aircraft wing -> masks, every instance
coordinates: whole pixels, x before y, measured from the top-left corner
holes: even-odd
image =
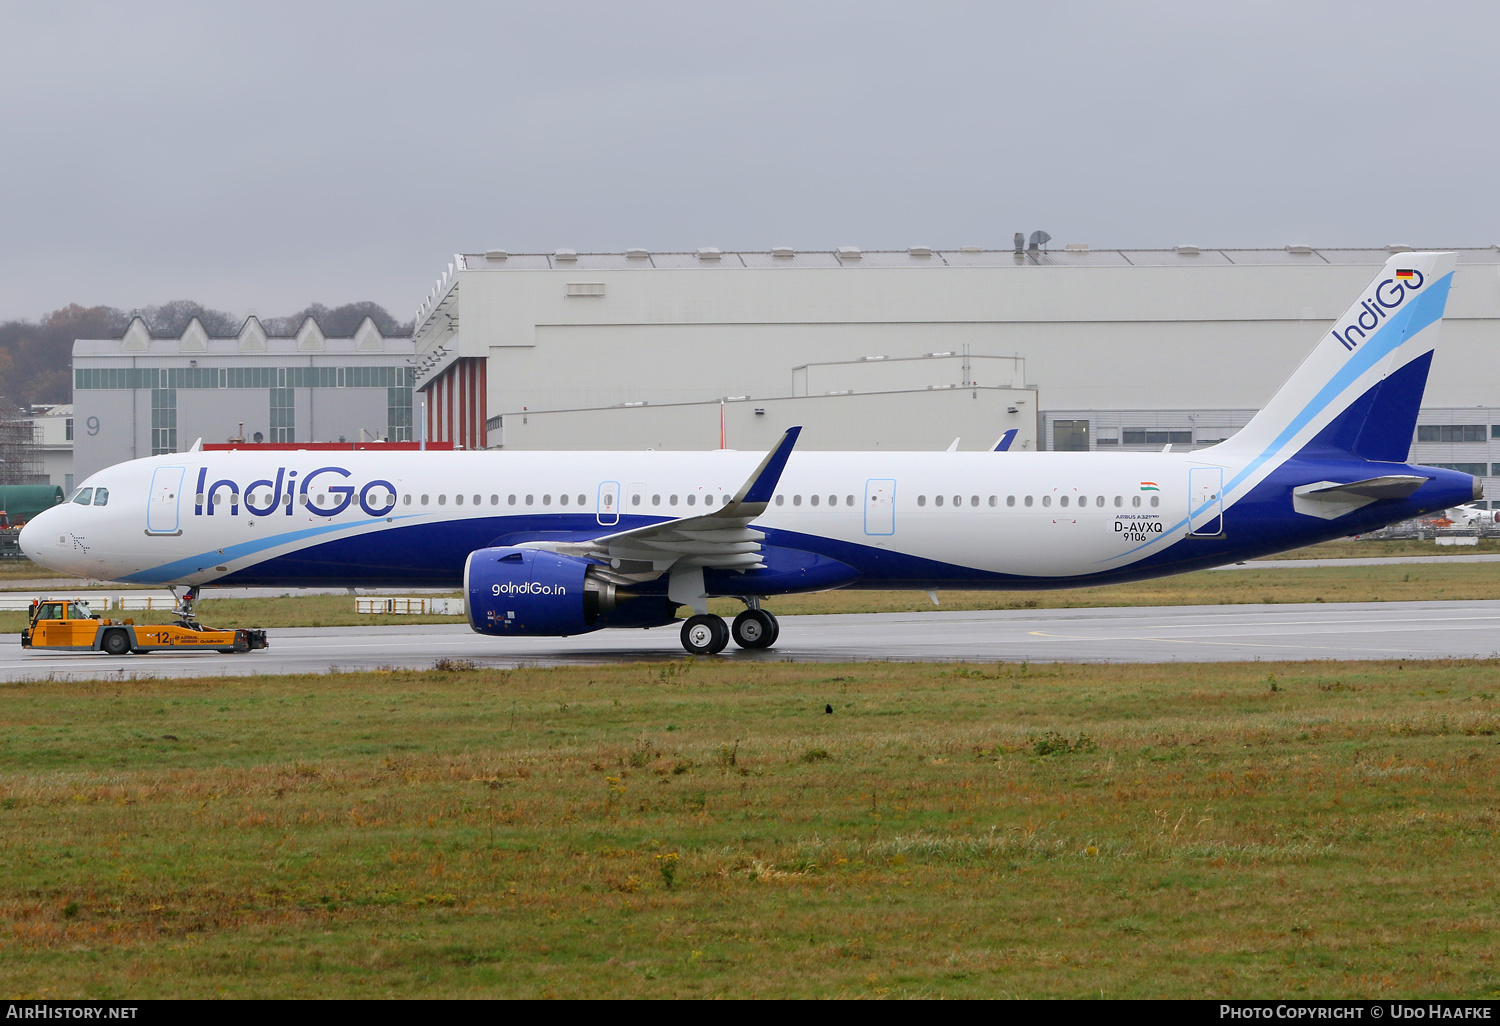
[[[790,427],[730,500],[715,511],[608,534],[580,542],[521,542],[523,547],[542,548],[562,554],[598,560],[606,578],[622,584],[645,582],[670,571],[677,577],[682,571],[697,568],[701,580],[701,568],[748,570],[762,567],[760,543],[766,535],[748,526],[766,510],[802,428]]]

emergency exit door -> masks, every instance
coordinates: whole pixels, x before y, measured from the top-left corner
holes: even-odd
[[[864,530],[867,535],[893,535],[895,530],[894,517],[894,496],[896,482],[892,479],[871,479],[867,481],[865,500]]]
[[[1216,537],[1223,534],[1223,469],[1218,467],[1194,467],[1189,469],[1189,536]]]

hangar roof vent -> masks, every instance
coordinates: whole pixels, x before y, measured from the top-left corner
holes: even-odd
[[[1405,252],[1413,252],[1412,247],[1402,244],[1392,243],[1385,247],[1387,251],[1393,254]]]
[[[791,247],[773,247],[772,252],[773,258],[788,259],[795,257],[795,250]]]
[[[967,254],[975,254],[984,252],[982,246],[961,246],[959,252]]]
[[[841,261],[856,261],[860,260],[862,256],[861,251],[858,247],[852,246],[839,246],[837,252]]]
[[[932,257],[932,249],[928,246],[912,246],[908,251],[911,256],[916,257]]]
[[[721,250],[715,247],[700,247],[697,251],[697,256],[699,260],[710,261],[716,261],[720,259],[722,255]]]
[[[503,261],[509,258],[506,250],[500,249],[490,249],[485,252],[485,260],[494,261]]]
[[[1311,246],[1303,245],[1291,245],[1286,247],[1286,252],[1297,255],[1310,255],[1314,252]]]
[[[577,251],[570,249],[556,249],[553,255],[555,261],[576,261],[577,257]]]
[[[1200,250],[1198,246],[1194,245],[1181,244],[1174,247],[1176,253],[1183,256],[1196,256],[1200,255]]]
[[[626,258],[634,260],[641,260],[649,258],[649,252],[643,248],[630,248],[625,251]]]

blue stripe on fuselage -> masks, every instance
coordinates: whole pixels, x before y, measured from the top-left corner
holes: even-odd
[[[1472,478],[1457,472],[1397,464],[1375,464],[1352,460],[1297,460],[1285,462],[1224,514],[1224,537],[1180,538],[1164,549],[1126,566],[1079,575],[1046,577],[999,573],[927,558],[861,543],[769,528],[764,546],[768,572],[707,571],[706,580],[713,595],[753,595],[797,590],[783,585],[787,565],[803,565],[807,552],[848,565],[860,576],[846,586],[862,589],[974,588],[1003,590],[1050,589],[1141,580],[1218,566],[1369,530],[1426,512],[1459,504],[1472,497]],[[536,540],[574,541],[598,536],[597,520],[590,514],[553,514],[428,521],[320,542],[226,575],[212,585],[459,586],[466,557],[476,549]],[[1378,502],[1329,522],[1294,512],[1291,488],[1316,480],[1355,481],[1377,474],[1418,474],[1431,480],[1407,500]],[[620,531],[670,518],[621,516]],[[636,591],[651,592],[665,587],[665,577]],[[778,575],[778,584],[764,592],[756,589]]]

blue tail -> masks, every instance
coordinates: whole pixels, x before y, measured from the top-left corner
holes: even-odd
[[[1305,458],[1347,458],[1351,456],[1368,461],[1402,463],[1407,461],[1433,354],[1430,350],[1399,369],[1364,393],[1311,440],[1301,453]]]

